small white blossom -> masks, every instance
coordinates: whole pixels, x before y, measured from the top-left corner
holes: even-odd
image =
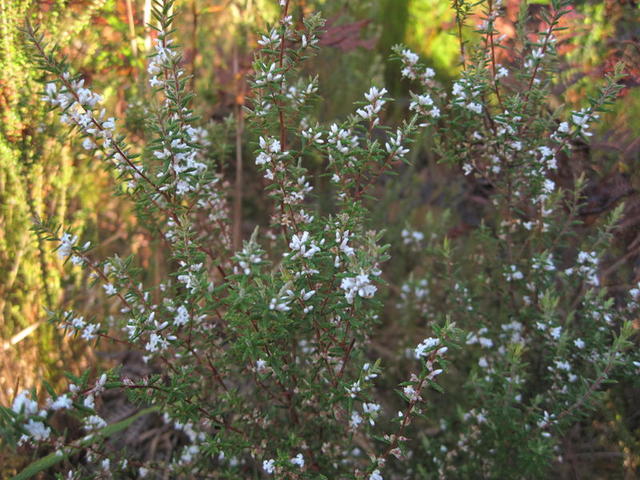
[[[403,135],[402,130],[398,129],[395,136],[391,136],[388,142],[385,143],[385,150],[390,154],[401,160],[410,150],[402,145],[403,139]]]
[[[256,371],[260,373],[262,373],[266,371],[267,369],[267,363],[266,361],[262,359],[258,359],[256,362]]]
[[[91,431],[100,429],[106,427],[107,423],[100,416],[96,415],[92,415],[85,418],[84,421],[84,425],[85,429]]]
[[[42,441],[48,439],[51,433],[51,429],[45,426],[41,421],[37,421],[30,419],[24,426],[24,427],[32,438],[36,441]]]
[[[380,470],[376,469],[370,474],[369,479],[370,480],[384,480],[381,474]]]
[[[482,105],[476,102],[471,102],[466,105],[466,108],[477,114],[481,114],[483,110],[483,109]]]
[[[505,68],[506,67],[500,66],[496,72],[495,78],[497,79],[495,80],[507,77],[509,75],[509,71]]]
[[[38,410],[38,403],[30,398],[30,392],[27,390],[22,390],[16,397],[12,405],[12,410],[17,413],[23,413],[26,415],[31,415],[35,414]]]
[[[427,352],[432,350],[440,344],[440,340],[438,338],[430,337],[423,340],[415,349],[415,355],[418,359],[426,356]]]
[[[273,474],[275,471],[275,461],[274,459],[270,459],[268,460],[264,460],[263,463],[263,470],[268,474]]]
[[[183,305],[182,305],[176,310],[176,314],[174,318],[174,325],[179,326],[181,326],[187,324],[189,320],[189,314],[187,308]]]
[[[351,418],[349,424],[350,428],[355,429],[361,424],[363,420],[359,413],[358,412],[354,410],[351,415]]]
[[[71,408],[72,404],[72,400],[65,394],[60,396],[56,398],[56,400],[52,402],[50,408],[54,410],[67,409]]]
[[[289,461],[291,462],[291,463],[300,467],[300,468],[304,468],[305,462],[303,455],[300,453],[299,453]]]
[[[562,331],[562,327],[558,326],[559,327],[552,328],[549,330],[550,334],[553,339],[557,340],[560,338]]]
[[[354,382],[351,386],[346,389],[349,394],[350,398],[355,398],[362,388],[361,387],[359,379],[358,381]]]
[[[376,286],[372,284],[367,274],[362,273],[354,277],[347,277],[342,279],[341,283],[341,287],[345,292],[345,297],[348,303],[352,304],[356,295],[357,295],[363,298],[372,298],[375,294],[377,290]]]
[[[518,269],[516,265],[511,265],[510,267],[510,271],[508,271],[505,275],[505,279],[508,281],[521,280],[525,277],[524,276]]]
[[[70,255],[72,250],[78,239],[78,236],[73,236],[68,232],[63,234],[60,240],[60,245],[57,252],[59,258],[64,259]]]
[[[419,393],[418,393],[412,385],[408,385],[403,388],[403,392],[406,397],[411,401],[417,401],[420,397]]]
[[[370,403],[363,403],[363,410],[369,419],[370,424],[373,425],[375,424],[375,418],[379,415],[381,408],[380,404]]]

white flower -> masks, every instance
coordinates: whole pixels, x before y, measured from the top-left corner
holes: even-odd
[[[361,387],[359,379],[358,381],[354,382],[350,387],[346,388],[346,389],[349,394],[350,398],[355,398],[357,395],[361,390]]]
[[[72,319],[71,320],[71,326],[77,330],[82,330],[87,324],[88,323],[84,321],[84,317],[76,317]]]
[[[418,95],[413,97],[414,99],[410,104],[409,109],[418,113],[422,115],[428,115],[430,114],[436,118],[439,117],[440,113],[439,109],[434,106],[433,100],[429,94],[425,94],[423,95]]]
[[[347,277],[342,279],[341,283],[341,287],[345,292],[345,297],[348,303],[352,304],[356,295],[357,295],[363,298],[372,298],[375,294],[377,290],[377,287],[371,283],[368,275],[363,273],[354,277]]]
[[[263,470],[268,474],[273,474],[275,471],[275,461],[274,459],[270,459],[268,460],[264,460],[263,463]]]
[[[423,75],[423,79],[429,79],[435,77],[435,71],[431,68],[427,67],[424,71],[422,77]]]
[[[317,244],[313,241],[309,241],[309,232],[305,231],[301,235],[294,234],[291,241],[290,240],[289,246],[292,250],[297,252],[305,258],[310,258],[314,256],[320,249]]]
[[[413,386],[409,385],[403,388],[403,392],[406,397],[411,401],[417,401],[420,397],[418,392],[417,392]]]
[[[305,289],[302,289],[301,294],[303,300],[306,301],[310,299],[316,292],[315,290],[312,290],[308,292],[305,291]]]
[[[585,343],[582,339],[578,338],[576,339],[575,339],[573,343],[577,348],[582,349],[584,348],[586,344]]]
[[[369,480],[384,480],[380,472],[381,471],[377,469],[373,471],[369,477]]]
[[[36,413],[38,409],[38,403],[30,398],[30,392],[27,390],[23,390],[15,398],[12,406],[12,410],[17,413],[22,413],[24,408],[24,415],[31,415]]]
[[[286,298],[272,298],[270,302],[269,309],[284,312],[290,311],[292,309],[287,305],[289,304],[291,300]]]
[[[31,419],[24,426],[25,429],[34,440],[39,441],[46,440],[51,435],[51,430],[48,426],[47,428],[42,422]]]
[[[518,280],[522,280],[524,277],[522,273],[518,269],[515,265],[511,265],[510,267],[510,271],[509,272],[505,274],[505,279],[508,281]]]
[[[256,165],[264,165],[268,163],[273,162],[281,153],[281,144],[277,139],[273,138],[268,138],[260,137],[259,142],[261,151],[256,159]]]
[[[583,109],[578,112],[573,113],[571,117],[572,122],[576,125],[581,133],[586,136],[591,136],[593,133],[588,132],[589,122],[590,119],[596,119],[598,115],[594,115],[587,109]]]
[[[335,235],[336,243],[339,243],[339,248],[341,252],[350,257],[355,254],[355,250],[351,247],[348,244],[350,233],[348,229],[341,234],[341,231],[336,231],[336,237]]]
[[[466,93],[464,92],[464,88],[461,80],[453,84],[452,89],[452,94],[457,97],[455,101],[459,101],[465,98],[466,98]]]
[[[256,362],[256,370],[259,372],[263,372],[265,371],[267,367],[267,363],[266,361],[262,359],[258,359]]]
[[[414,79],[417,77],[418,71],[415,67],[419,60],[419,56],[413,52],[405,48],[400,54],[403,65],[401,72],[402,76],[407,78]]]
[[[290,460],[291,463],[300,467],[301,468],[303,468],[305,464],[305,461],[303,455],[300,453],[298,453],[295,457]]]
[[[544,54],[542,48],[535,48],[531,53],[532,58],[535,59],[540,59],[544,57]]]
[[[370,90],[364,96],[369,102],[373,102],[383,97],[387,92],[386,88],[382,88],[380,91],[377,87],[374,86],[370,88]]]
[[[543,186],[543,190],[545,194],[549,194],[553,192],[555,188],[555,182],[549,179],[545,179]]]
[[[189,314],[187,308],[183,305],[181,305],[177,310],[174,319],[174,325],[178,326],[185,325],[189,320]]]
[[[103,285],[103,290],[104,288],[106,294],[110,296],[116,295],[117,291],[115,287],[110,283],[109,284]]]
[[[282,78],[282,74],[278,73],[275,71],[277,67],[276,63],[272,63],[268,68],[262,66],[260,74],[256,78],[256,84],[260,86],[272,82],[279,82]]]
[[[496,74],[495,78],[498,79],[506,77],[509,75],[509,71],[506,68],[501,66],[497,71]]]
[[[95,407],[95,403],[94,396],[90,394],[83,400],[83,406],[86,408],[90,409],[94,409]]]
[[[89,341],[95,338],[96,337],[96,333],[99,328],[99,325],[94,323],[90,323],[92,324],[87,324],[84,328],[81,334],[81,338],[85,339],[85,340]]]
[[[104,123],[103,121],[102,127],[106,130],[114,130],[115,128],[115,120],[113,117],[109,117]]]
[[[425,356],[427,352],[438,346],[440,344],[440,340],[438,338],[430,337],[423,340],[414,350],[416,358],[420,358]]]
[[[259,39],[257,43],[265,48],[269,48],[276,45],[280,40],[280,36],[276,30],[272,29],[269,36],[262,35],[260,41]]]
[[[556,368],[560,370],[563,370],[568,372],[572,370],[570,363],[566,361],[555,360]]]
[[[396,132],[396,136],[391,136],[388,142],[385,143],[385,149],[389,154],[401,159],[409,152],[409,149],[402,146],[403,136],[402,132],[399,128]]]
[[[84,263],[84,262],[83,258],[77,255],[72,255],[71,257],[71,261],[73,265],[83,265]]]
[[[82,145],[85,150],[91,150],[95,148],[96,148],[96,144],[89,138],[88,137],[83,140]]]
[[[374,379],[378,377],[378,374],[371,371],[371,367],[370,363],[365,363],[362,368],[363,372],[366,372],[364,378],[365,381],[368,381]]]
[[[363,420],[359,413],[358,412],[354,410],[351,415],[351,418],[349,424],[350,428],[355,429],[361,424]]]
[[[404,49],[401,53],[402,58],[405,63],[412,66],[416,64],[419,60],[419,56],[415,53],[408,49]]]
[[[54,410],[67,409],[71,408],[72,404],[72,400],[65,395],[60,395],[56,400],[51,403],[51,408]]]
[[[471,102],[466,105],[466,108],[478,114],[481,114],[483,109],[482,105],[476,102]]]
[[[363,410],[365,414],[369,417],[369,421],[371,425],[375,425],[375,418],[379,415],[381,408],[382,407],[378,404],[372,403],[363,403]]]
[[[69,256],[71,252],[73,247],[76,243],[78,239],[78,236],[73,236],[68,232],[63,234],[60,240],[60,246],[57,252],[59,258],[63,259]]]
[[[169,345],[168,341],[164,338],[154,332],[150,334],[149,341],[145,344],[145,349],[150,352],[162,351],[166,349]]]
[[[95,430],[103,428],[107,426],[107,424],[100,416],[96,415],[92,415],[84,419],[84,426],[86,430]]]
[[[96,382],[94,387],[94,391],[98,393],[102,392],[104,389],[104,387],[108,378],[106,373],[103,373],[100,377]]]

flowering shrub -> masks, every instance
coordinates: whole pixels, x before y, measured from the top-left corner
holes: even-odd
[[[638,288],[619,300],[608,295],[601,268],[622,209],[583,236],[577,235],[584,182],[580,177],[560,188],[556,172],[577,139],[588,140],[590,126],[616,97],[618,76],[609,77],[589,108],[578,112],[548,112],[546,98],[554,77],[555,31],[567,2],[553,0],[545,30],[523,38],[520,61],[506,67],[495,63],[494,23],[500,10],[499,2],[485,1],[484,49],[465,53],[462,75],[449,92],[435,80],[435,71],[422,65],[418,56],[400,45],[394,49],[403,76],[414,88],[405,121],[386,127],[382,115],[390,99],[382,86],[371,86],[351,117],[326,125],[313,120],[318,80],[301,76],[299,65],[315,52],[323,22],[317,15],[294,22],[289,0],[280,0],[281,20],[260,37],[247,118],[255,139],[255,168],[263,180],[270,225],[256,229],[238,252],[232,248],[228,205],[232,195],[220,165],[209,154],[215,141],[193,112],[180,50],[174,41],[172,1],[156,3],[157,40],[147,68],[152,98],[147,112],[149,139],[144,147],[128,144],[96,94],[57,57],[34,27],[26,27],[39,64],[49,75],[42,96],[82,138],[81,145],[106,166],[115,168],[121,191],[133,200],[139,215],[169,253],[168,274],[159,284],[149,282],[133,258],[98,258],[93,245],[43,219],[36,224],[37,234],[57,244],[58,255],[85,269],[121,309],[117,319],[84,318],[69,311],[51,319],[68,332],[87,340],[112,339],[140,352],[156,373],[136,378],[114,369],[94,377],[73,377],[66,392],[49,391],[44,405],[37,402],[36,392],[22,391],[9,408],[2,408],[2,433],[13,444],[47,447],[51,454],[22,473],[21,479],[67,458],[73,466],[65,478],[127,477],[218,478],[533,478],[548,472],[565,431],[599,401],[614,370],[631,377],[640,364],[627,353],[633,331],[629,320],[637,311]],[[492,186],[483,221],[463,238],[447,236],[448,218],[431,219],[429,233],[407,224],[399,235],[377,229],[370,220],[380,179],[409,162],[410,144],[427,130],[443,163]],[[99,398],[108,389],[124,389],[135,403],[161,415],[164,423],[183,434],[181,446],[170,459],[144,459],[108,448],[107,438],[133,421],[109,425],[100,413]],[[398,342],[387,345],[395,351],[381,362],[371,344],[377,324],[408,319]],[[400,278],[384,271],[394,250],[409,252],[412,262]],[[59,410],[79,420],[83,434],[72,435],[51,421]],[[470,9],[455,1],[460,23]]]

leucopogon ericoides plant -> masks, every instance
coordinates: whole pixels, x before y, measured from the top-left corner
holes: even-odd
[[[144,147],[128,144],[96,94],[49,47],[36,28],[26,26],[36,60],[48,76],[42,96],[82,138],[82,146],[115,171],[118,182],[169,256],[170,273],[158,283],[149,282],[132,257],[96,258],[94,246],[42,219],[36,225],[37,234],[57,244],[59,256],[90,271],[107,296],[120,305],[120,316],[109,322],[68,312],[52,315],[60,327],[89,341],[114,340],[140,352],[157,373],[134,379],[114,369],[96,377],[73,377],[67,391],[50,394],[44,405],[37,403],[35,392],[22,392],[3,413],[3,434],[19,445],[48,446],[51,465],[64,459],[72,466],[67,477],[276,478],[530,478],[548,471],[563,431],[596,403],[615,368],[629,372],[638,367],[626,353],[633,332],[629,320],[638,306],[616,304],[601,283],[599,266],[622,210],[584,238],[574,238],[582,181],[561,190],[553,179],[561,155],[569,153],[574,139],[589,137],[589,126],[618,93],[617,76],[610,78],[588,108],[565,116],[547,111],[545,99],[553,77],[556,31],[567,2],[553,0],[545,30],[522,45],[522,65],[503,66],[496,64],[495,20],[501,9],[499,2],[484,2],[483,46],[465,54],[463,71],[450,92],[437,82],[435,72],[404,46],[394,48],[404,76],[414,87],[406,118],[394,127],[384,126],[383,113],[390,99],[384,86],[370,86],[349,118],[325,124],[313,119],[318,78],[303,78],[299,66],[317,50],[323,22],[317,14],[295,21],[289,0],[280,0],[281,19],[260,36],[246,117],[255,139],[255,167],[263,182],[270,227],[255,230],[238,252],[231,248],[228,205],[232,195],[220,169],[206,153],[213,141],[192,109],[193,99],[173,30],[173,1],[156,2],[157,39],[147,67],[151,92],[148,121],[153,136]],[[429,131],[442,162],[492,184],[491,211],[465,242],[409,226],[394,242],[412,251],[411,269],[403,279],[384,275],[390,249],[385,232],[369,221],[380,179],[406,163],[412,142],[421,131]],[[95,402],[106,389],[123,389],[135,402],[156,412],[186,439],[170,460],[127,458],[104,447],[110,431]],[[405,345],[391,345],[399,355],[380,361],[370,348],[378,325],[407,313],[416,320]],[[85,433],[72,439],[50,422],[60,409],[79,420]],[[398,284],[401,297],[387,302],[387,284]],[[526,88],[513,91],[502,82],[511,76]],[[318,195],[330,195],[329,207],[319,208]]]

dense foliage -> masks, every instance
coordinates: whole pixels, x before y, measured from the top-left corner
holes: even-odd
[[[236,104],[224,120],[213,122],[196,114],[208,110],[191,91],[198,86],[197,69],[190,70],[174,29],[181,13],[170,0],[160,0],[152,7],[152,52],[124,119],[107,112],[104,100],[49,40],[42,28],[26,22],[23,33],[29,44],[25,61],[34,67],[30,81],[41,80],[40,100],[58,114],[73,142],[116,180],[114,194],[135,213],[135,221],[161,259],[151,266],[142,256],[113,254],[48,211],[31,211],[42,256],[51,245],[70,271],[85,273],[114,308],[89,315],[71,309],[51,312],[51,322],[63,332],[92,343],[123,345],[140,356],[147,369],[137,373],[123,366],[68,375],[69,383],[57,389],[45,383],[44,392],[22,390],[0,412],[0,431],[8,444],[43,457],[17,476],[23,479],[50,467],[63,478],[356,478],[542,478],[569,456],[562,443],[573,427],[595,417],[609,397],[613,378],[635,388],[640,359],[634,346],[640,286],[610,289],[611,264],[624,207],[622,203],[594,221],[584,218],[588,178],[572,164],[577,151],[591,141],[594,124],[611,108],[624,86],[622,63],[598,81],[597,91],[583,107],[550,107],[558,76],[563,19],[571,12],[569,1],[553,0],[532,19],[522,7],[513,38],[502,38],[496,26],[506,11],[501,1],[452,2],[461,70],[451,85],[407,46],[394,45],[395,83],[411,89],[406,103],[385,116],[393,101],[384,85],[357,83],[364,97],[349,114],[327,120],[326,115],[345,108],[318,104],[329,101],[310,66],[329,28],[319,14],[288,0],[279,0],[271,25],[259,34],[244,109]],[[461,183],[452,181],[438,208],[412,211],[411,205],[423,192],[404,187],[424,146],[450,178],[463,179],[476,189],[474,213],[461,224],[447,204]],[[177,434],[166,456],[121,449],[112,438],[145,414]],[[109,421],[102,401],[111,392],[122,392],[143,411],[122,421]],[[259,193],[243,200],[248,184],[259,186]],[[247,142],[254,161],[242,167]],[[466,27],[473,17],[482,19],[475,32]],[[391,223],[385,209],[398,211]]]

